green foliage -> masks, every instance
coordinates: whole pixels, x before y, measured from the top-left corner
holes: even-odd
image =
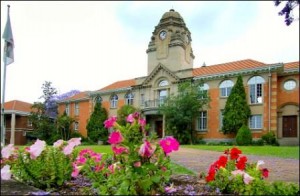
[[[236,83],[233,87],[229,96],[226,102],[223,115],[223,125],[222,130],[224,134],[235,133],[235,135],[240,128],[240,127],[245,124],[246,125],[251,114],[250,108],[247,102],[245,90],[243,84],[242,77],[243,76],[239,75]]]
[[[279,181],[275,181],[275,182],[269,184],[266,195],[299,195],[299,185],[294,183],[287,183]]]
[[[107,118],[107,113],[106,109],[101,106],[101,102],[96,102],[93,113],[91,115],[87,125],[86,128],[88,132],[88,137],[91,141],[96,142],[100,140],[106,142],[108,138],[108,131],[104,126],[104,122]]]
[[[152,138],[146,135],[145,125],[140,121],[145,120],[140,118],[138,113],[135,113],[130,117],[134,116],[134,121],[123,126],[112,120],[113,118],[108,119],[113,125],[114,130],[110,136],[110,142],[112,146],[113,154],[107,154],[103,153],[100,155],[86,149],[83,149],[79,154],[78,161],[74,163],[83,175],[88,177],[91,181],[93,185],[93,188],[97,189],[99,195],[152,195],[164,193],[164,187],[169,180],[171,175],[170,162],[170,158],[165,152],[161,146],[153,142]],[[79,161],[79,160],[87,160],[83,163]],[[101,157],[101,160],[94,157]]]
[[[253,146],[263,146],[264,145],[264,141],[261,139],[257,139],[259,140],[253,140],[252,143]]]
[[[267,144],[270,145],[279,146],[279,144],[278,140],[277,140],[275,135],[274,132],[271,131],[267,133],[263,135],[262,135],[261,139]]]
[[[68,140],[70,139],[71,131],[71,124],[76,121],[75,120],[69,116],[64,112],[63,115],[59,116],[58,115],[57,122],[57,129],[61,136],[60,138],[62,138],[64,140]]]
[[[71,179],[72,167],[72,163],[75,159],[77,155],[76,151],[67,156],[63,153],[62,148],[59,148],[51,146],[46,146],[40,155],[34,159],[31,157],[30,153],[26,151],[26,148],[18,149],[9,159],[5,159],[1,160],[1,164],[7,164],[11,166],[11,171],[13,176],[18,180],[32,186],[42,189],[50,189],[57,188],[64,185],[63,184],[67,181]]]
[[[126,117],[130,114],[135,113],[133,112],[138,112],[138,109],[131,105],[125,105],[121,107],[117,112],[118,123],[123,126],[126,125],[127,121],[126,122]]]
[[[236,136],[236,141],[237,145],[244,146],[246,146],[252,144],[252,135],[251,130],[247,127],[249,126],[243,125],[238,131],[237,135]]]
[[[169,96],[165,101],[159,108],[159,112],[165,115],[166,124],[166,128],[169,134],[171,134],[178,139],[181,144],[194,143],[194,135],[192,125],[195,119],[199,114],[200,110],[209,103],[210,99],[208,95],[203,91],[199,90],[203,83],[201,82],[193,82],[195,83],[187,82],[182,83],[178,84],[178,94]]]

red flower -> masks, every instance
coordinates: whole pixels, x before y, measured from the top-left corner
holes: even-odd
[[[215,163],[211,164],[209,169],[208,174],[206,177],[206,181],[209,182],[214,180],[215,178],[215,176],[217,168],[217,162],[213,162]]]
[[[264,168],[261,170],[263,177],[267,178],[269,176],[269,172],[267,168]]]
[[[232,148],[230,152],[230,156],[231,160],[236,160],[239,156],[240,153],[241,155],[242,151],[235,147],[233,148]]]
[[[225,167],[227,163],[227,157],[225,156],[220,156],[218,162],[217,160],[216,164],[218,168],[222,167],[226,168]]]
[[[244,170],[246,166],[247,158],[246,156],[242,156],[242,158],[241,156],[236,164],[237,169],[242,170]]]

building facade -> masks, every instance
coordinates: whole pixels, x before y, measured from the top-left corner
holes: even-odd
[[[270,131],[274,131],[281,144],[299,144],[299,61],[294,62],[267,64],[250,59],[241,60],[220,64],[194,68],[193,61],[195,57],[193,53],[191,33],[179,13],[172,9],[163,15],[152,33],[146,52],[148,56],[148,71],[147,76],[116,82],[96,91],[83,92],[75,96],[59,102],[59,113],[66,111],[70,116],[75,117],[74,129],[80,132],[83,136],[87,136],[86,126],[96,101],[101,101],[103,106],[107,109],[109,116],[117,115],[117,111],[125,104],[129,104],[139,109],[150,126],[150,131],[156,132],[159,137],[163,137],[165,133],[165,123],[164,116],[158,113],[158,108],[167,96],[176,95],[179,82],[187,81],[196,81],[201,80],[204,84],[201,90],[206,90],[211,99],[209,106],[199,111],[199,115],[194,124],[194,129],[202,139],[209,141],[224,141],[233,139],[235,135],[225,135],[221,132],[222,124],[222,114],[228,97],[237,79],[237,75],[242,75],[248,103],[251,110],[251,116],[248,122],[254,138],[259,138],[264,134]]]
[[[30,103],[25,102],[17,100],[15,100],[11,101],[5,102],[4,106],[5,128],[6,132],[5,137],[5,144],[25,145],[28,141],[28,139],[26,136],[28,132],[32,132],[32,123],[28,120],[28,116],[30,115],[32,104]]]

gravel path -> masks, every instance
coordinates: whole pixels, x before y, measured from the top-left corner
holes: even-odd
[[[269,178],[266,180],[273,181],[279,181],[292,182],[299,183],[299,160],[295,159],[288,159],[272,157],[268,156],[264,156],[246,155],[248,159],[248,162],[257,162],[258,160],[262,160],[265,162],[264,167],[268,168],[269,172]],[[209,165],[218,159],[222,154],[222,152],[218,152],[205,150],[201,150],[189,148],[185,148],[181,147],[178,152],[172,152],[170,155],[171,159],[176,163],[181,165],[193,171],[197,174],[200,174],[200,172],[204,172],[206,175]]]

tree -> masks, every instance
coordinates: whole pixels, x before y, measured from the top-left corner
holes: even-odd
[[[138,111],[138,109],[131,105],[125,105],[123,106],[119,109],[117,113],[118,115],[117,120],[118,118],[118,123],[123,126],[125,126],[127,122],[126,123],[126,119],[128,115]]]
[[[200,90],[200,87],[203,85],[202,82],[196,82],[186,81],[178,85],[178,94],[169,96],[165,101],[159,108],[159,112],[165,115],[166,125],[167,131],[175,137],[181,144],[194,143],[193,129],[192,125],[195,118],[199,115],[199,111],[206,105],[208,104],[210,100],[205,91]]]
[[[299,2],[300,2],[299,0],[288,0],[290,1],[285,1],[286,3],[282,10],[278,13],[280,16],[285,15],[285,22],[288,27],[294,20],[295,22],[295,19],[293,15],[293,9],[298,6],[299,6]],[[275,5],[275,6],[279,6],[280,5],[282,1],[280,0],[276,0],[274,1]],[[299,18],[298,19],[299,21]]]
[[[97,101],[95,105],[94,110],[90,118],[86,127],[86,128],[88,132],[88,138],[94,142],[96,142],[99,140],[104,141],[106,142],[108,138],[108,131],[104,126],[104,122],[107,118],[108,117],[106,109],[101,106],[101,101]]]
[[[70,139],[71,131],[71,125],[74,121],[75,123],[75,119],[72,118],[67,115],[65,111],[63,114],[64,115],[58,116],[56,123],[57,125],[57,129],[60,134],[61,138],[66,141]]]
[[[245,89],[243,85],[242,77],[243,76],[239,75],[237,81],[233,87],[231,92],[227,100],[224,111],[223,116],[223,125],[222,129],[224,133],[225,134],[234,133],[236,134],[238,130],[243,126],[241,125],[247,125],[248,118],[250,117],[251,113],[250,108],[247,102],[246,97]]]

